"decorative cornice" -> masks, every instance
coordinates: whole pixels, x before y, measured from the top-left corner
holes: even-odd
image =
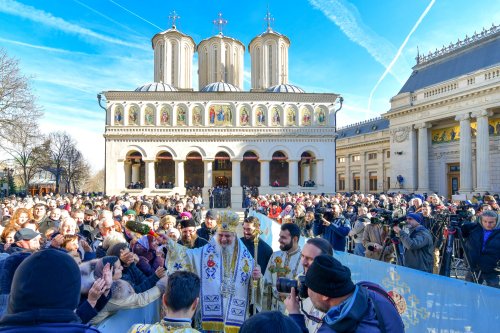
[[[472,116],[473,118],[490,117],[493,115],[493,112],[488,110],[480,110],[472,112]]]
[[[460,122],[461,121],[470,120],[471,117],[469,111],[468,113],[462,114],[457,115],[455,118],[455,120]]]
[[[360,143],[351,143],[344,145],[346,146],[339,145],[339,141],[337,141],[337,146],[336,148],[337,152],[341,150],[351,149],[354,148],[371,146],[375,145],[386,144],[384,143],[390,144],[389,137],[378,140],[375,140],[367,142],[368,141],[364,141]]]
[[[201,92],[187,91],[165,92],[146,92],[124,91],[107,91],[103,93],[108,102],[137,101],[177,102],[232,102],[267,102],[304,103],[318,103],[335,104],[339,94],[331,93],[284,93],[248,92]]]

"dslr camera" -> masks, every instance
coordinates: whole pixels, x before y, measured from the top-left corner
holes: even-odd
[[[319,207],[315,212],[314,216],[315,220],[319,221],[320,220],[324,217],[328,220],[330,220],[333,215],[333,211],[331,208],[325,207]],[[326,218],[325,216],[326,214]]]
[[[278,292],[290,294],[292,287],[295,288],[296,292],[300,299],[308,298],[308,288],[305,282],[305,275],[300,275],[297,280],[291,279],[282,278],[278,278],[276,286]]]

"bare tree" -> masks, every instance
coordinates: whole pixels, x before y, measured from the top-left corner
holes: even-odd
[[[37,123],[31,120],[21,122],[16,126],[9,124],[3,126],[3,133],[6,139],[1,141],[0,148],[7,153],[13,162],[17,170],[21,180],[21,184],[25,191],[28,191],[30,183],[35,174],[41,170],[43,166],[47,165],[49,143],[46,139],[40,132]]]
[[[64,176],[66,183],[66,187],[68,190],[72,188],[74,193],[78,192],[78,189],[89,176],[90,166],[84,158],[81,152],[73,145],[67,149],[65,157],[64,170]]]
[[[104,169],[102,169],[96,173],[89,178],[88,178],[83,187],[84,192],[104,192],[104,183],[105,173]]]
[[[59,131],[57,132],[51,132],[49,135],[49,142],[50,150],[49,148],[50,164],[45,168],[49,171],[55,176],[56,180],[56,187],[55,192],[59,194],[60,188],[60,184],[62,175],[65,171],[67,154],[70,149],[75,146],[74,140],[68,133]]]
[[[17,60],[9,57],[4,49],[0,49],[0,135],[7,126],[16,126],[25,119],[29,118],[35,120],[39,119],[42,115],[42,111],[35,103],[35,98],[31,91],[29,78],[21,74]]]

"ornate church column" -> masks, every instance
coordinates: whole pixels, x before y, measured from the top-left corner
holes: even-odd
[[[269,187],[270,185],[269,177],[270,169],[269,170],[270,164],[269,166],[270,161],[268,160],[259,160],[259,161],[261,165],[260,171],[261,169],[261,178],[260,176],[261,182],[260,187]]]
[[[380,192],[385,191],[384,186],[384,161],[385,155],[384,157],[384,152],[382,149],[377,151],[377,191]],[[390,185],[388,183],[388,189]]]
[[[243,195],[243,190],[241,186],[241,160],[231,159],[232,165],[232,178],[231,197],[231,201],[232,207],[242,207]]]
[[[121,191],[121,190],[125,189],[128,185],[126,178],[125,169],[126,171],[127,166],[126,162],[122,159],[116,161],[116,168],[117,172],[116,177],[117,182],[116,183],[116,188]]]
[[[345,182],[345,191],[348,192],[352,192],[352,189],[351,172],[350,166],[351,162],[351,156],[350,154],[346,154],[346,163],[344,180]],[[338,176],[336,175],[333,176],[337,177],[337,182],[338,180]]]
[[[317,187],[318,186],[323,186],[324,184],[324,160],[316,160],[316,165],[314,166],[313,173],[313,179],[315,182]],[[336,180],[336,182],[338,178],[337,175],[330,175],[333,177],[337,177]],[[316,175],[314,175],[314,170],[316,171]]]
[[[367,193],[368,191],[367,181],[368,177],[366,170],[366,151],[365,153],[364,151],[360,153],[360,189],[361,193]]]
[[[184,160],[175,160],[175,186],[179,188],[179,189],[183,189],[184,187]]]
[[[208,191],[212,188],[213,184],[213,165],[214,159],[205,159],[203,160],[204,166],[204,186],[202,190],[202,197],[204,202],[208,204],[210,199],[209,197],[209,193]]]
[[[145,184],[145,188],[154,189],[155,189],[155,161],[153,160],[145,160]]]
[[[492,111],[483,110],[472,112],[472,116],[477,119],[476,152],[477,180],[475,192],[479,192],[483,193],[490,190],[490,183],[489,146],[489,138],[488,117],[492,115]]]
[[[429,137],[428,130],[433,125],[426,123],[415,124],[415,127],[418,131],[418,187],[417,191],[421,193],[429,193],[429,181],[428,144],[429,146],[428,137]]]
[[[133,163],[132,166],[132,177],[131,181],[134,183],[138,182],[140,179],[140,166],[141,166],[140,162],[138,163]]]
[[[125,184],[124,188],[128,187],[130,184],[132,180],[131,176],[132,172],[132,164],[130,160],[126,160],[123,162],[123,166],[118,168],[119,169],[123,169],[124,171],[124,177],[121,181],[119,177],[118,180],[119,180],[118,184],[121,184],[123,180],[125,183]]]
[[[472,143],[471,134],[470,117],[469,112],[465,114],[457,115],[455,120],[460,122],[460,185],[459,192],[462,194],[471,194],[473,189],[472,186]]]
[[[298,185],[298,161],[296,160],[288,160],[289,168],[289,187],[292,192],[295,191],[292,189],[296,189]]]

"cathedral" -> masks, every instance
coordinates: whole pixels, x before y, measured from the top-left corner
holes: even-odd
[[[154,36],[152,42],[154,57],[154,82],[143,85],[132,91],[106,91],[106,125],[104,134],[106,153],[106,194],[126,193],[158,195],[182,194],[193,188],[201,192],[206,203],[213,188],[224,188],[230,197],[223,206],[241,207],[245,188],[257,188],[260,193],[303,192],[326,193],[359,191],[363,193],[398,192],[437,193],[449,198],[455,194],[500,193],[500,88],[500,28],[495,25],[426,55],[418,55],[412,73],[401,89],[390,101],[391,107],[379,117],[344,127],[337,127],[336,115],[342,106],[342,97],[334,93],[321,94],[304,92],[301,88],[288,83],[288,51],[290,44],[288,37],[271,29],[269,12],[267,29],[253,38],[247,47],[251,60],[251,91],[242,91],[245,46],[241,41],[223,34],[222,27],[226,22],[220,13],[216,22],[219,26],[219,33],[196,44],[192,38],[176,29],[175,20],[171,28]],[[195,51],[198,59],[198,86],[196,91],[192,83],[192,65]]]
[[[106,102],[105,148],[106,152],[105,177],[105,190],[108,195],[124,193],[158,195],[184,194],[189,189],[199,190],[206,203],[213,188],[223,188],[230,197],[232,207],[241,207],[245,188],[256,188],[262,193],[297,192],[334,193],[336,178],[330,174],[335,167],[336,113],[341,108],[340,95],[332,93],[308,93],[288,82],[288,51],[290,44],[288,37],[272,29],[268,12],[267,29],[253,38],[247,48],[241,41],[223,34],[222,26],[226,22],[220,13],[216,21],[219,26],[219,33],[196,44],[193,38],[178,30],[174,23],[171,28],[152,37],[152,45],[154,56],[154,82],[145,84],[132,91],[103,91]],[[251,55],[251,91],[243,91],[244,56],[247,49]],[[194,88],[192,82],[192,63],[196,51],[198,60],[198,88]]]

